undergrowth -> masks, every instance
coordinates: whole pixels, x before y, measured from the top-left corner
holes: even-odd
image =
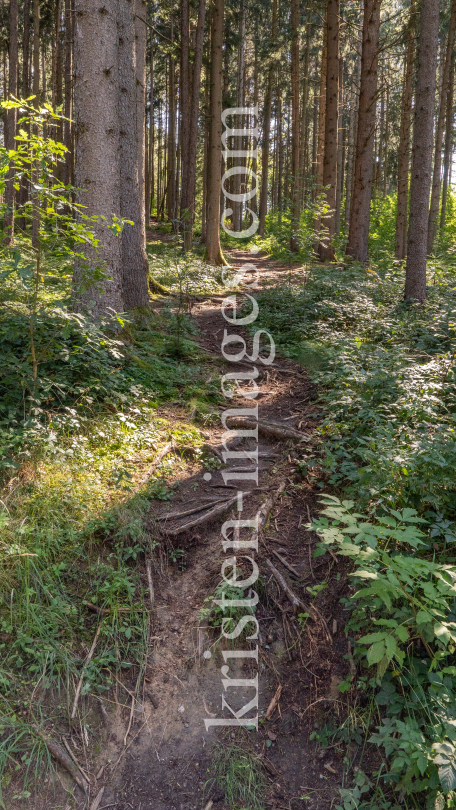
[[[218,400],[218,374],[213,361],[198,348],[190,298],[204,282],[188,261],[180,271],[181,294],[166,296],[149,312],[136,312],[123,319],[120,332],[107,323],[97,325],[70,311],[69,290],[71,268],[50,248],[43,252],[43,282],[34,321],[39,374],[35,385],[32,380],[25,294],[22,285],[13,276],[3,281],[0,309],[0,333],[4,348],[0,379],[1,490],[0,502],[0,783],[17,785],[18,774],[24,778],[15,798],[32,799],[33,783],[52,763],[39,732],[67,734],[70,727],[85,752],[98,738],[97,699],[107,700],[122,671],[145,666],[148,642],[148,595],[143,586],[144,559],[158,544],[146,519],[151,499],[171,500],[175,488],[168,481],[185,462],[181,448],[199,448],[204,440],[191,418],[200,414],[202,422]],[[74,690],[98,627],[97,647],[85,672],[77,718],[79,731],[70,720]],[[172,438],[177,446],[150,476],[147,472],[161,447]],[[162,403],[173,403],[182,417],[177,426],[157,410]],[[166,282],[171,285],[166,262],[161,263]],[[23,239],[22,254],[28,251],[28,241]],[[158,264],[151,261],[153,275],[158,273]]]
[[[350,616],[346,630],[353,644],[360,674],[354,686],[349,675],[340,690],[354,690],[366,703],[375,695],[376,708],[365,737],[380,748],[388,764],[369,777],[358,775],[352,787],[341,790],[342,808],[453,807],[456,784],[456,686],[456,524],[455,520],[456,406],[456,280],[451,255],[430,260],[428,271],[428,302],[422,309],[403,302],[404,271],[379,249],[377,262],[366,269],[356,265],[307,268],[301,279],[263,292],[259,298],[261,325],[271,332],[281,351],[300,362],[318,385],[319,397],[312,410],[318,420],[315,443],[301,452],[299,468],[308,481],[340,496],[324,496],[325,510],[311,526],[323,540],[316,554],[325,553],[328,546],[353,561],[352,595],[345,604]],[[385,225],[379,216],[379,232]]]

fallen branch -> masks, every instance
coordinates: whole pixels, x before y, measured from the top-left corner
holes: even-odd
[[[172,440],[165,445],[159,452],[151,465],[146,472],[141,478],[132,492],[136,492],[150,477],[157,468],[165,456],[169,454],[175,447],[175,442]]]
[[[305,611],[307,611],[307,608],[299,597],[296,596],[289,586],[285,579],[269,559],[266,559],[265,561],[275,578],[278,583],[284,592],[291,603],[293,607],[294,612],[296,612],[297,608],[300,607]]]
[[[74,719],[76,715],[78,701],[83,682],[84,676],[87,669],[89,663],[93,656],[98,638],[102,627],[102,621],[97,629],[93,642],[88,655],[84,664],[81,674],[80,679],[78,683],[74,700],[73,707],[71,715],[71,719]]]
[[[256,515],[256,519],[258,522],[258,532],[264,527],[267,521],[270,512],[275,502],[279,496],[285,489],[286,481],[284,480],[280,482],[278,489],[263,503]]]
[[[148,581],[149,592],[149,596],[151,607],[152,611],[154,607],[154,590],[152,576],[151,567],[151,563],[148,558],[146,561],[146,570]]]
[[[40,731],[38,727],[32,726],[37,734],[42,740],[50,753],[71,775],[81,789],[87,794],[89,786],[89,784],[86,779],[81,773],[75,762],[70,758],[64,750],[58,743],[47,736],[44,732]]]
[[[171,528],[163,527],[162,530],[166,535],[172,536],[176,536],[195,526],[209,522],[218,515],[224,512],[238,500],[238,494],[236,496],[219,504],[218,504],[209,511],[198,517],[176,528]],[[244,497],[250,493],[243,493]]]
[[[280,553],[273,549],[271,549],[272,552],[282,564],[285,567],[296,577],[300,579],[300,575],[292,565],[287,562]]]
[[[309,441],[311,437],[290,427],[280,425],[268,422],[252,420],[248,418],[238,417],[228,417],[229,421],[229,431],[233,428],[244,428],[253,429],[258,428],[259,432],[279,438],[284,439],[294,439],[298,441]]]
[[[283,686],[279,685],[268,707],[266,714],[266,720],[270,720],[274,712],[278,705],[280,698]]]

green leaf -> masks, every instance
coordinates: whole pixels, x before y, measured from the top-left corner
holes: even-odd
[[[379,663],[385,655],[385,643],[383,640],[375,643],[371,646],[367,652],[367,658],[369,665],[373,665]]]
[[[441,766],[438,770],[440,780],[443,790],[448,793],[456,788],[456,769],[454,761]]]
[[[434,621],[432,615],[428,612],[424,610],[419,610],[417,614],[416,619],[417,624],[421,624]]]

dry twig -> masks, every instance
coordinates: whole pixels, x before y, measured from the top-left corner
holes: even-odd
[[[283,686],[279,685],[269,705],[265,717],[269,721],[278,705],[280,698]]]
[[[152,464],[140,479],[133,491],[136,492],[150,477],[165,457],[167,455],[175,448],[175,442],[172,440],[165,445],[159,452],[155,458]]]
[[[152,576],[151,567],[151,563],[148,558],[146,561],[146,570],[148,581],[149,592],[149,596],[151,608],[152,611],[154,607],[154,590]]]
[[[84,676],[89,663],[93,656],[98,638],[102,627],[102,621],[97,629],[93,642],[88,655],[84,664],[81,674],[80,679],[77,686],[74,700],[73,707],[71,714],[71,719],[74,719],[76,715],[78,701],[83,682]]]

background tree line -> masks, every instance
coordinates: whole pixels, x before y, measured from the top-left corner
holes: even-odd
[[[235,164],[251,169],[241,183],[239,174],[230,177],[230,191],[239,194],[250,191],[252,171],[259,176],[259,194],[250,203],[258,210],[260,236],[276,221],[289,223],[290,252],[298,251],[302,211],[313,205],[317,252],[322,260],[334,260],[337,240],[344,236],[347,256],[367,263],[371,203],[396,194],[396,259],[407,260],[406,297],[424,301],[426,257],[433,251],[444,226],[454,147],[454,51],[456,0],[411,2],[330,0],[305,6],[297,0],[242,0],[241,4],[225,0],[182,0],[174,4],[136,0],[108,0],[97,10],[89,0],[13,0],[2,8],[2,96],[34,96],[37,107],[45,101],[62,108],[66,120],[52,134],[69,150],[57,170],[61,182],[76,186],[88,214],[109,218],[112,214],[133,222],[124,227],[120,241],[99,222],[99,259],[113,280],[104,283],[104,294],[80,290],[81,262],[75,265],[74,304],[77,309],[92,301],[99,312],[148,305],[145,229],[153,217],[182,232],[184,250],[198,237],[206,245],[206,259],[213,264],[224,263],[220,242],[220,218],[224,205],[221,174]],[[259,105],[259,159],[235,157],[222,166],[222,108]],[[17,191],[12,180],[6,187],[5,239],[10,240],[26,225],[20,210],[32,192],[25,181]],[[3,115],[3,133],[6,149],[13,149],[18,114],[12,109]],[[236,202],[228,225],[236,232],[251,221],[243,202]]]

